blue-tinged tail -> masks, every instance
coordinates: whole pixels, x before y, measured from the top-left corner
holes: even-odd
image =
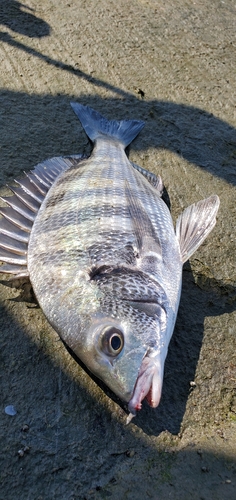
[[[99,113],[91,108],[77,103],[71,103],[72,108],[79,119],[86,133],[90,139],[94,142],[98,137],[107,136],[111,137],[118,140],[120,142],[126,147],[130,144],[142,129],[145,123],[143,121],[133,120],[110,121],[105,118]]]

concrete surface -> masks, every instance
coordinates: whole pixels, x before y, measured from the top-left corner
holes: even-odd
[[[156,173],[160,173],[169,192],[174,220],[187,204],[213,193],[220,195],[221,205],[216,227],[205,243],[184,268],[183,291],[179,314],[166,365],[163,394],[160,406],[155,411],[146,405],[130,425],[125,426],[126,410],[111,393],[99,386],[71,357],[45,319],[41,310],[32,302],[25,302],[19,290],[0,284],[1,329],[0,342],[0,371],[1,381],[0,404],[0,499],[38,500],[77,499],[234,500],[236,496],[236,385],[235,268],[235,171],[236,150],[235,81],[235,38],[236,10],[234,1],[142,0],[73,0],[26,0],[23,4],[13,0],[0,0],[0,171],[1,193],[6,193],[4,186],[47,157],[91,151],[90,145],[69,105],[71,99],[89,105],[111,118],[144,118],[146,126],[131,148],[130,156],[133,161]],[[5,415],[4,408],[12,403],[17,411],[15,416]]]

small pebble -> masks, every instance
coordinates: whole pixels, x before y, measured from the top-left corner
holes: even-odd
[[[10,416],[15,416],[17,412],[14,407],[13,405],[9,405],[5,407],[5,413]]]
[[[196,383],[194,381],[190,381],[190,387],[195,388],[196,387]]]
[[[132,458],[135,454],[134,450],[127,450],[126,455],[128,457]]]
[[[230,479],[226,479],[225,482],[227,484],[231,484],[231,480]]]
[[[28,424],[24,424],[21,429],[21,431],[26,432],[29,430],[29,425]]]
[[[28,453],[30,449],[29,446],[26,446],[22,449],[18,450],[18,455],[20,458],[24,456],[25,453]]]
[[[143,98],[144,98],[145,94],[145,93],[142,89],[138,88],[137,91],[138,95],[142,96],[140,97]]]
[[[216,432],[223,440],[224,438],[224,433],[222,429],[217,429]]]

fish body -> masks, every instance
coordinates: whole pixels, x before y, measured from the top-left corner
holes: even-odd
[[[175,232],[169,209],[162,198],[163,185],[160,178],[131,163],[125,153],[125,148],[141,130],[144,124],[138,121],[109,121],[90,108],[79,104],[71,104],[94,146],[91,156],[87,159],[76,155],[66,158],[55,158],[38,165],[25,181],[18,181],[20,186],[12,198],[4,199],[10,207],[1,210],[4,217],[0,224],[0,259],[7,263],[1,270],[18,275],[28,275],[39,303],[48,320],[64,341],[89,369],[126,402],[132,415],[141,408],[142,400],[146,397],[151,406],[156,407],[160,402],[165,359],[176,319],[181,291],[182,269],[183,264],[202,242],[213,227],[219,204],[218,196],[213,196],[187,208],[179,218]],[[18,252],[9,242],[9,238],[18,242]]]

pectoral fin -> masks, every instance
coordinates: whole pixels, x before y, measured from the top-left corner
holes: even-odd
[[[179,242],[181,255],[183,263],[186,262],[197,249],[208,235],[213,228],[216,222],[216,215],[219,207],[220,201],[217,195],[213,195],[206,199],[201,200],[197,203],[187,207],[177,220],[176,227],[176,235]]]

